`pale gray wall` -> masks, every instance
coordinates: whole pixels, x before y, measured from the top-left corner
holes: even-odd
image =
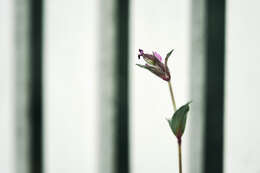
[[[260,91],[259,93],[260,83],[260,53],[259,49],[260,35],[260,21],[259,19],[260,13],[259,9],[260,1],[256,0],[245,1],[241,0],[227,0],[227,24],[226,28],[227,32],[226,45],[226,64],[225,107],[225,173],[238,172],[259,173],[260,171],[259,159],[260,151],[259,147],[260,143],[259,126],[260,114],[259,105]]]
[[[96,127],[97,114],[95,105],[97,96],[96,83],[97,72],[96,63],[97,59],[96,48],[97,40],[96,21],[97,17],[96,10],[96,1],[92,0],[80,0],[76,1],[72,0],[46,0],[45,5],[44,63],[44,90],[45,98],[44,102],[45,106],[44,110],[45,146],[45,169],[46,173],[73,173],[71,172],[83,173],[87,172],[92,173],[96,173],[97,151],[97,137],[98,131]]]
[[[15,129],[14,120],[14,90],[15,92],[14,83],[14,53],[13,55],[14,47],[14,2],[10,0],[11,1],[5,1],[1,0],[0,3],[0,64],[0,135],[1,139],[0,146],[0,172],[7,173],[14,173],[15,168],[14,167],[14,149],[15,145],[14,140]]]

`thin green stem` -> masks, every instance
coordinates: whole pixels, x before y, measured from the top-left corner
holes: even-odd
[[[182,155],[181,142],[181,138],[178,138],[178,148],[179,164],[179,173],[182,173]],[[168,84],[170,92],[171,97],[174,110],[175,113],[177,109],[175,100],[173,91],[171,83],[171,81],[168,81]]]
[[[181,143],[181,139],[178,139],[178,144],[179,158],[179,173],[182,173],[182,154]]]
[[[176,109],[177,111],[176,104],[173,91],[171,83],[171,81],[168,81],[168,84],[170,92],[171,97],[174,110],[175,113]]]

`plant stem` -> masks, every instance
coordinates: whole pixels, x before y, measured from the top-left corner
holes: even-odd
[[[174,110],[175,113],[176,109],[177,111],[176,104],[174,96],[172,87],[171,82],[172,81],[168,81],[168,84],[169,88],[172,101]]]
[[[177,138],[178,140],[178,148],[179,156],[178,154],[179,158],[179,173],[182,173],[182,157],[181,142],[181,138]],[[176,104],[173,91],[171,83],[171,81],[168,81],[169,88],[171,97],[174,110],[175,113],[177,109],[176,107]]]
[[[178,144],[179,158],[179,173],[182,173],[182,154],[181,143],[181,139],[182,138],[178,139]]]

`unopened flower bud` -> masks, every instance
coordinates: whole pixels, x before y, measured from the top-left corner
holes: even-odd
[[[145,54],[143,50],[141,49],[139,49],[139,51],[138,58],[143,57],[143,58],[146,62],[146,64],[145,65],[137,64],[139,67],[144,68],[150,71],[154,74],[161,78],[162,79],[166,81],[169,81],[171,78],[170,72],[168,67],[167,64],[168,59],[173,51],[173,50],[168,53],[165,59],[165,63],[163,65],[162,61],[162,57],[156,52],[153,52],[153,54]]]

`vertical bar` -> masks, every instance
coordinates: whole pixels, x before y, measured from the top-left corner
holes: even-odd
[[[29,63],[30,59],[29,42],[30,34],[29,36],[30,31],[29,24],[29,0],[17,0],[15,6],[15,13],[16,11],[15,20],[15,39],[16,43],[15,47],[16,47],[15,51],[16,71],[15,75],[16,79],[16,88],[15,99],[16,109],[15,113],[16,129],[16,156],[15,154],[16,160],[15,167],[17,173],[31,173],[30,164],[30,158],[31,154],[30,145],[31,137],[29,132],[30,130],[29,114],[30,102],[29,97],[30,99],[30,80]]]
[[[16,14],[15,18],[16,26],[16,50],[15,54],[16,58],[16,172],[23,173],[35,173],[33,172],[42,173],[42,81],[42,66],[41,68],[42,60],[42,1],[24,0],[16,0]]]
[[[194,101],[193,107],[191,136],[192,138],[196,138],[196,140],[191,140],[191,155],[195,157],[199,156],[198,160],[191,157],[191,171],[196,173],[203,172],[219,173],[223,172],[223,121],[224,71],[225,26],[225,0],[197,0],[192,2],[192,85],[192,97]]]
[[[123,173],[121,172],[128,173],[129,171],[129,134],[128,136],[129,130],[128,118],[129,114],[128,107],[129,94],[128,96],[129,91],[128,72],[128,56],[129,42],[128,38],[129,32],[129,0],[117,0],[117,17],[118,15],[117,24],[117,53],[117,61],[116,59],[117,65],[117,85],[118,91],[117,89],[118,101],[118,109],[116,117],[117,122],[116,124],[116,128],[117,135],[116,139],[117,141],[115,146],[117,151],[116,160],[116,173]]]
[[[114,157],[115,151],[115,134],[116,132],[114,128],[116,124],[115,122],[116,118],[117,99],[116,92],[117,91],[116,84],[116,46],[116,33],[117,35],[116,26],[116,0],[101,0],[100,5],[100,27],[100,41],[99,43],[101,52],[98,65],[99,71],[99,79],[98,83],[99,91],[99,110],[100,118],[99,123],[100,127],[99,142],[100,147],[99,164],[99,173],[115,173],[115,166],[116,166]]]
[[[224,102],[224,67],[225,45],[225,0],[208,0],[206,8],[207,8],[207,45],[206,43],[207,49],[206,56],[207,54],[206,67],[206,108],[205,112],[207,116],[205,120],[205,133],[206,131],[205,140],[205,162],[204,166],[205,172],[218,173],[223,173],[223,127],[224,127],[223,123],[224,112],[223,108]]]
[[[129,12],[128,1],[110,0],[102,0],[101,5],[101,32],[100,45],[101,47],[99,68],[100,68],[99,78],[100,108],[100,127],[101,131],[100,138],[100,161],[99,172],[104,173],[119,173],[123,172],[128,173],[129,166],[128,149],[128,10]]]
[[[193,102],[191,106],[191,112],[190,121],[191,125],[190,136],[190,167],[189,172],[196,173],[203,173],[204,149],[204,137],[205,111],[206,102],[205,97],[205,85],[206,63],[205,65],[206,57],[206,13],[205,4],[206,0],[193,0],[192,3],[191,22],[192,20],[191,27],[191,56],[191,89],[191,97]]]
[[[42,142],[43,137],[43,133],[42,129],[43,125],[42,110],[42,47],[43,43],[42,39],[43,31],[43,0],[30,0],[31,5],[30,8],[31,12],[30,19],[31,23],[30,24],[31,35],[30,40],[30,64],[31,86],[31,95],[30,99],[31,103],[30,112],[31,128],[30,132],[32,137],[31,144],[32,155],[31,158],[31,169],[33,173],[37,172],[38,173],[43,173],[43,155],[42,148],[43,140]]]

